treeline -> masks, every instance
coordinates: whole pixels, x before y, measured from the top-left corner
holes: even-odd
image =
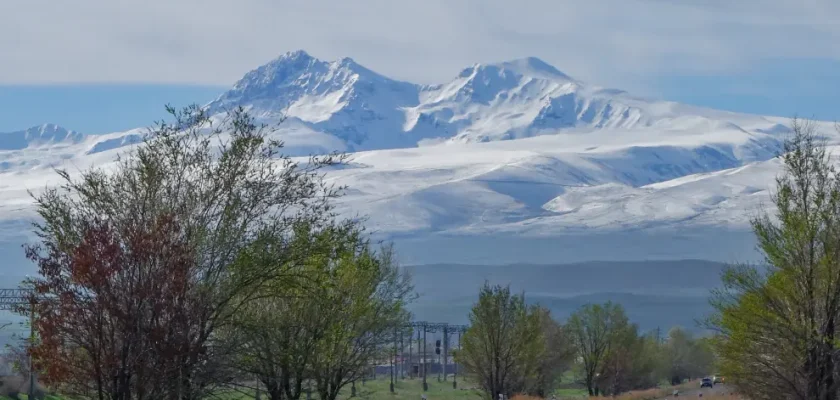
[[[34,197],[41,222],[34,226],[38,242],[26,247],[26,256],[36,264],[39,274],[23,284],[33,292],[35,339],[28,350],[39,380],[57,391],[81,399],[138,400],[201,400],[229,391],[259,387],[272,399],[299,399],[308,387],[322,400],[334,400],[342,389],[365,375],[372,364],[393,354],[393,344],[410,317],[405,307],[413,295],[410,279],[401,273],[389,248],[372,244],[359,221],[338,219],[332,204],[343,188],[331,186],[323,178],[323,169],[343,160],[339,155],[315,157],[302,164],[282,154],[282,144],[270,139],[270,128],[258,125],[240,108],[223,120],[212,119],[196,106],[177,111],[171,108],[172,122],[159,122],[138,146],[107,167],[82,171],[78,178],[59,170],[63,183]],[[546,309],[527,303],[504,287],[483,287],[456,359],[491,398],[519,393],[549,397],[568,371],[580,377],[591,395],[611,395],[720,371],[749,399],[836,400],[840,395],[840,175],[813,124],[796,122],[781,159],[784,173],[776,180],[775,214],[760,214],[752,223],[766,262],[761,266],[733,266],[723,275],[724,288],[712,295],[716,312],[705,325],[718,333],[710,339],[695,338],[681,329],[672,329],[666,337],[640,332],[617,304],[586,305],[561,324]]]
[[[241,109],[231,112],[225,120],[211,120],[199,107],[190,107],[179,111],[169,108],[173,121],[156,123],[142,143],[107,168],[85,170],[77,178],[59,170],[64,183],[35,197],[41,221],[35,228],[39,241],[25,249],[29,259],[36,263],[39,275],[24,282],[34,292],[36,339],[30,351],[39,380],[60,393],[80,399],[143,400],[200,400],[228,391],[260,388],[272,399],[298,399],[307,386],[322,400],[334,400],[342,388],[362,376],[393,342],[394,328],[410,320],[405,306],[413,294],[409,278],[400,272],[389,249],[372,245],[357,221],[336,219],[331,202],[342,190],[325,183],[321,170],[343,160],[338,154],[313,159],[301,164],[281,154],[282,144],[269,139],[270,128],[258,125]]]
[[[773,208],[769,211],[758,212],[751,222],[763,259],[759,265],[744,264],[728,266],[722,277],[723,288],[713,291],[711,298],[714,313],[706,319],[704,326],[715,333],[708,339],[692,339],[680,330],[672,331],[664,344],[657,343],[630,324],[619,306],[610,304],[586,306],[573,315],[564,326],[551,321],[547,312],[536,306],[526,306],[522,298],[511,294],[507,288],[485,288],[471,315],[473,325],[467,335],[460,358],[489,395],[520,393],[543,395],[565,370],[579,368],[590,394],[611,394],[652,384],[662,377],[677,383],[681,378],[707,374],[711,366],[734,386],[743,397],[753,399],[835,400],[840,398],[840,171],[824,136],[819,133],[817,124],[811,121],[794,120],[778,160],[782,168],[771,197]],[[565,354],[564,359],[548,361],[551,354]],[[522,338],[526,343],[511,344],[514,338]]]
[[[570,316],[564,325],[554,320],[548,310],[538,305],[526,305],[523,295],[512,294],[509,287],[485,285],[470,315],[470,326],[462,339],[462,346],[455,359],[464,366],[465,373],[484,390],[489,399],[498,399],[500,394],[510,397],[516,394],[525,394],[547,398],[553,394],[569,371],[580,377],[591,396],[602,395],[615,395],[632,390],[653,388],[665,381],[678,384],[686,380],[712,374],[716,363],[711,338],[696,338],[681,328],[672,328],[664,338],[656,332],[641,333],[636,325],[630,322],[621,306],[613,303],[586,305]]]

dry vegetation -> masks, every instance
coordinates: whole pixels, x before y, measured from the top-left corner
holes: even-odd
[[[648,389],[650,390],[628,392],[616,397],[592,397],[588,399],[595,400],[654,400],[671,398],[674,390],[668,389]],[[740,396],[730,394],[726,393],[727,394],[721,394],[703,395],[702,399],[713,400],[741,400]],[[699,397],[697,394],[692,396],[679,396],[682,397]]]
[[[627,392],[614,397],[606,396],[589,397],[585,395],[574,397],[561,397],[561,399],[577,399],[600,400],[650,400],[673,399],[674,386],[668,388],[655,388],[651,389]],[[723,393],[705,394],[701,397],[705,400],[742,400],[743,398],[736,394],[726,391]],[[681,385],[676,387],[681,393],[696,389],[696,382]],[[533,396],[517,395],[510,400],[544,400],[541,398]],[[699,394],[692,393],[688,395],[682,393],[678,398],[682,397],[689,398],[700,398]]]

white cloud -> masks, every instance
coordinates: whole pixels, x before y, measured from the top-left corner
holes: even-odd
[[[130,82],[230,84],[247,71],[289,50],[304,49],[323,60],[349,56],[373,69],[390,76],[426,83],[444,81],[472,62],[490,62],[532,55],[542,58],[572,76],[610,86],[633,89],[635,81],[666,72],[685,74],[733,72],[770,58],[810,57],[840,59],[840,3],[835,0],[779,0],[745,1],[717,0],[515,0],[239,0],[144,0],[6,0],[0,1],[0,84],[102,82]]]

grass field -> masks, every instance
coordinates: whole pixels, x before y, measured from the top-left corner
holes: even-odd
[[[363,384],[358,383],[356,387],[357,391],[356,396],[359,400],[400,400],[405,399],[420,400],[423,393],[422,386],[422,379],[411,379],[397,380],[395,384],[395,392],[391,394],[389,389],[390,379],[379,378],[375,380],[367,381]],[[480,391],[469,387],[458,377],[458,389],[453,389],[451,375],[446,382],[438,382],[436,375],[427,377],[428,389],[426,396],[428,400],[481,400]],[[246,400],[256,398],[251,390],[241,392],[233,391],[218,396],[218,400]],[[349,399],[351,395],[351,389],[350,385],[341,392],[339,399]],[[47,396],[46,400],[68,400],[61,397]],[[29,400],[25,394],[20,394],[19,400]],[[11,398],[4,396],[0,396],[0,400],[8,400]],[[317,394],[313,393],[312,398],[317,400]],[[267,399],[264,392],[261,399]],[[300,400],[305,400],[305,394]]]
[[[390,379],[378,379],[367,382],[363,385],[357,385],[357,396],[363,400],[378,400],[405,399],[420,400],[423,393],[422,386],[422,379],[398,379],[395,384],[395,392],[391,394],[389,389]],[[428,389],[425,393],[428,400],[480,400],[482,393],[458,377],[458,389],[453,389],[451,375],[445,382],[438,382],[436,375],[427,377]],[[341,399],[347,399],[351,395],[348,389],[342,392]]]
[[[356,398],[360,400],[421,400],[423,394],[422,385],[422,379],[398,379],[395,384],[395,392],[391,393],[389,389],[390,379],[380,377],[379,379],[367,381],[363,384],[359,383],[356,387],[357,391]],[[458,389],[452,389],[452,376],[447,381],[438,382],[436,375],[427,378],[428,389],[425,393],[427,400],[483,400],[482,392],[469,383],[458,377]],[[664,398],[670,396],[675,388],[683,390],[696,388],[696,381],[676,387],[666,387],[626,393],[619,396],[606,398],[594,397],[590,400],[652,400]],[[558,400],[575,400],[588,398],[586,391],[578,385],[566,383],[563,388],[557,390],[555,394]],[[218,395],[218,400],[247,400],[255,398],[253,392],[231,392]],[[738,397],[728,396],[703,396],[709,400],[738,400]],[[340,394],[339,399],[346,400],[351,398],[351,390],[349,386]],[[46,400],[68,400],[60,397],[48,396]],[[522,400],[538,400],[533,397],[518,397]],[[18,397],[22,400],[27,399],[27,395],[23,394]],[[0,396],[0,400],[7,400],[11,398]],[[313,392],[312,399],[317,399],[317,395]],[[264,393],[261,399],[266,399]],[[305,394],[300,400],[305,400]]]

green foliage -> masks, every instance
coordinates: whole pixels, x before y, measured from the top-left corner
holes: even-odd
[[[585,384],[590,395],[599,395],[598,377],[612,351],[618,348],[620,341],[626,338],[626,329],[631,329],[623,308],[617,304],[608,302],[602,305],[596,304],[587,305],[571,315],[567,323],[567,327],[578,351],[578,356],[582,363]]]
[[[667,340],[662,350],[662,373],[673,385],[677,385],[688,379],[706,376],[714,372],[714,350],[713,345],[709,339],[696,339],[688,332],[676,326],[669,332]]]
[[[731,267],[723,275],[724,288],[714,293],[712,303],[717,312],[707,323],[721,333],[714,343],[719,351],[719,366],[722,372],[755,398],[837,399],[838,393],[838,370],[836,356],[838,349],[837,319],[840,314],[840,177],[816,132],[813,123],[794,121],[793,135],[785,144],[783,157],[784,173],[776,179],[776,190],[773,200],[776,209],[775,216],[764,213],[753,219],[753,226],[760,249],[765,257],[767,269],[745,265]]]
[[[639,334],[637,326],[628,322],[615,325],[609,339],[608,347],[602,362],[597,370],[594,391],[602,395],[617,395],[627,391],[655,387],[659,382],[659,360],[658,356],[662,351],[654,336],[643,336]],[[615,317],[617,321],[621,320],[620,314]]]
[[[282,144],[269,138],[270,128],[258,125],[242,108],[232,111],[224,120],[212,120],[199,106],[193,106],[180,111],[169,108],[174,123],[161,123],[150,130],[143,143],[121,156],[109,171],[101,168],[87,170],[74,177],[66,171],[58,171],[64,184],[47,189],[35,199],[42,221],[34,227],[40,243],[27,248],[27,256],[38,264],[39,276],[27,282],[41,294],[37,331],[42,342],[34,349],[44,380],[60,385],[79,397],[124,398],[128,396],[190,400],[206,397],[231,377],[229,360],[237,350],[226,346],[219,333],[234,320],[242,305],[276,291],[277,283],[287,278],[303,251],[288,251],[296,227],[308,224],[317,228],[332,220],[331,199],[337,195],[336,189],[324,183],[318,169],[337,160],[330,155],[303,165],[280,153]]]
[[[557,388],[561,381],[562,377],[573,365],[576,352],[565,328],[552,318],[549,310],[543,307],[538,307],[535,312],[539,319],[545,345],[545,350],[540,358],[533,376],[526,377],[526,393],[545,398]]]
[[[495,400],[501,393],[507,396],[527,390],[528,383],[537,375],[543,362],[547,348],[543,326],[546,314],[538,308],[526,306],[524,296],[512,294],[509,287],[493,286],[486,284],[480,291],[478,301],[473,307],[470,316],[470,327],[462,337],[462,349],[457,355],[457,362],[462,365],[466,374],[483,389],[488,399]]]
[[[347,385],[361,378],[392,342],[394,327],[406,325],[409,316],[405,307],[411,299],[412,288],[409,277],[400,271],[389,247],[375,253],[356,224],[348,222],[316,230],[309,224],[298,225],[293,240],[288,243],[288,249],[275,258],[262,256],[243,260],[243,267],[260,262],[295,262],[287,268],[293,274],[265,284],[263,296],[242,306],[228,334],[231,341],[243,350],[237,360],[238,367],[248,376],[255,376],[263,385],[270,399],[298,399],[306,386],[313,385],[321,398],[332,399]],[[299,254],[290,259],[287,254]]]
[[[392,250],[388,247],[376,254],[366,245],[359,253],[343,255],[328,271],[331,281],[321,299],[324,307],[319,310],[326,326],[326,335],[319,341],[312,359],[312,378],[321,399],[334,400],[342,388],[362,378],[371,364],[387,353],[397,337],[399,327],[405,326],[411,317],[405,307],[411,299],[412,289],[409,277],[398,268]]]

